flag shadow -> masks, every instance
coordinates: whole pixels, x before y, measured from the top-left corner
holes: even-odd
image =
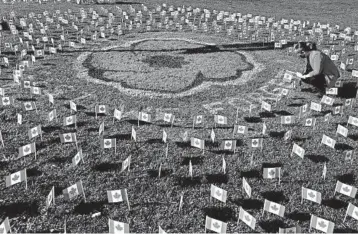
[[[44,132],[47,133],[49,133],[53,131],[62,130],[62,127],[60,126],[44,126],[40,129]]]
[[[203,210],[205,216],[208,216],[212,218],[217,219],[224,222],[233,221],[237,221],[235,211],[230,207],[204,207]],[[216,203],[218,202],[223,203],[219,201],[214,200],[216,201],[211,203],[217,204]],[[224,206],[226,205],[224,204],[223,204]],[[220,205],[222,205],[221,203]]]
[[[348,138],[352,139],[354,141],[358,141],[358,134],[350,134],[352,135],[348,135]]]
[[[3,217],[9,216],[7,217],[11,218],[18,217],[22,216],[33,217],[40,215],[39,211],[39,206],[36,201],[32,201],[34,202],[17,202],[8,204],[4,205],[6,204],[0,206],[0,215]]]
[[[272,220],[263,221],[259,221],[259,226],[261,226],[264,231],[271,233],[277,233],[280,226],[281,227],[286,227],[286,225],[282,220],[278,219],[270,219]]]
[[[345,208],[349,205],[346,202],[339,200],[335,198],[332,198],[328,199],[322,200],[322,205],[324,205],[333,209],[338,209],[336,210],[340,209]]]
[[[138,120],[132,119],[128,120],[124,120],[127,122],[131,124],[132,125],[133,125],[137,126],[138,124]],[[149,122],[139,121],[139,126],[144,125],[151,125],[154,123]]]
[[[294,212],[287,214],[286,217],[295,221],[299,221],[303,222],[308,221],[311,219],[311,215],[309,213],[294,211]]]
[[[336,176],[336,179],[341,182],[343,183],[350,184],[354,184],[355,182],[355,177],[353,173],[349,173],[345,174]]]
[[[187,165],[189,165],[190,160],[193,166],[194,165],[201,165],[203,163],[204,157],[200,156],[196,157],[182,157],[182,161],[181,164],[182,166]]]
[[[351,146],[347,144],[343,143],[339,143],[335,144],[335,149],[338,150],[343,150],[341,151],[347,150],[351,150],[355,149]]]
[[[325,162],[329,162],[329,160],[326,156],[320,155],[306,155],[304,156],[312,161],[312,162],[317,163]]]
[[[120,170],[122,165],[121,161],[120,163],[114,163],[104,162],[99,164],[98,164],[92,167],[92,171],[93,170],[101,172],[112,171]]]
[[[251,178],[261,178],[261,176],[260,171],[259,171],[255,169],[247,171],[243,171],[240,173],[240,177]]]
[[[116,134],[108,136],[108,138],[116,138],[118,140],[131,140],[131,134]]]
[[[301,103],[291,103],[293,104],[289,104],[286,106],[291,107],[299,107],[305,104]]]
[[[89,214],[95,211],[100,212],[102,213],[103,205],[107,204],[108,203],[107,201],[103,201],[87,202],[82,201],[82,202],[75,206],[74,211],[74,213],[84,215]]]
[[[159,170],[154,169],[151,169],[147,170],[147,175],[148,173],[149,177],[154,178],[158,178],[159,174]],[[173,170],[171,169],[161,169],[161,171],[160,178],[170,176],[172,174]]]
[[[272,113],[282,116],[287,116],[294,115],[292,113],[285,111],[279,110],[281,111],[272,111]]]
[[[358,83],[354,82],[346,82],[348,83],[343,83],[343,87],[339,88],[338,91],[338,95],[336,95],[340,98],[355,98],[357,93],[357,89],[356,84]]]
[[[277,131],[271,131],[270,133],[269,131],[269,136],[275,138],[283,138],[286,132],[284,131],[275,132]]]
[[[38,100],[35,98],[16,98],[17,101],[22,101],[26,102],[30,101],[34,101],[34,102]]]
[[[261,194],[263,198],[274,202],[280,202],[289,200],[287,199],[282,191],[269,191],[265,192],[262,192]]]
[[[229,178],[228,177],[226,174],[207,174],[205,175],[206,181],[206,183],[211,184],[225,184],[227,183]]]
[[[183,148],[190,148],[191,147],[190,142],[175,142],[178,147]]]
[[[357,229],[345,228],[335,228],[333,231],[333,233],[358,233],[358,230]]]
[[[234,199],[236,200],[232,200],[232,202],[246,210],[259,210],[263,208],[264,204],[261,200],[255,199]]]
[[[182,187],[186,187],[199,185],[202,184],[202,177],[196,176],[194,177],[177,177],[176,180],[176,184]]]
[[[31,177],[40,176],[44,173],[43,172],[34,167],[35,168],[26,169],[26,173],[28,177]]]
[[[259,114],[260,118],[273,118],[277,116],[272,112],[264,111],[266,112],[260,112]]]
[[[249,123],[257,123],[262,122],[262,119],[259,117],[244,117],[244,120]]]
[[[146,141],[145,142],[149,144],[157,144],[161,143],[165,144],[161,138],[156,138],[158,139],[149,139]]]

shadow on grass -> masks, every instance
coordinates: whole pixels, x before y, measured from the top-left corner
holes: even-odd
[[[272,233],[277,233],[279,228],[280,227],[284,227],[285,225],[285,223],[281,220],[277,219],[273,219],[275,220],[261,221],[259,223],[259,224],[262,228],[264,230],[267,232]]]
[[[259,115],[261,118],[273,118],[277,116],[272,112],[264,111],[266,112],[260,112]]]
[[[202,184],[202,177],[197,176],[192,178],[190,177],[177,177],[176,180],[176,184],[180,186],[185,187],[194,186]]]
[[[39,205],[35,202],[37,201],[34,201],[30,203],[28,202],[22,202],[0,205],[0,215],[3,217],[7,217],[12,218],[16,217],[27,216],[34,217],[39,215]]]
[[[110,171],[120,170],[122,165],[122,163],[115,163],[103,162],[105,163],[101,163],[92,167],[93,170],[101,172]]]
[[[333,231],[333,233],[358,233],[358,230],[357,229],[345,228],[335,228]]]
[[[206,174],[205,176],[207,183],[212,184],[226,184],[228,181],[228,176],[225,174]]]
[[[83,200],[80,204],[76,205],[74,209],[74,213],[84,215],[89,214],[93,212],[97,212],[102,210],[103,205],[108,203],[108,201],[104,201],[88,202],[85,203]]]
[[[271,137],[278,138],[283,138],[286,132],[285,131],[275,132],[273,131],[269,133],[270,138]]]
[[[263,208],[264,204],[261,200],[255,199],[235,199],[237,200],[233,200],[232,202],[246,210],[258,210]]]
[[[352,135],[348,135],[348,138],[352,139],[354,141],[358,141],[358,134],[350,134]],[[345,124],[345,123],[344,122],[344,124]]]
[[[60,130],[63,128],[60,126],[44,126],[40,129],[45,133],[48,133],[54,131]]]
[[[261,176],[260,171],[254,169],[252,170],[246,171],[242,171],[240,175],[240,177],[251,178],[261,178]]]
[[[343,183],[348,184],[354,184],[355,181],[355,177],[353,173],[349,173],[345,174],[336,176],[337,180]]]
[[[115,134],[107,137],[110,138],[116,138],[118,140],[131,140],[131,134]]]
[[[262,119],[259,117],[244,117],[244,120],[249,123],[257,123],[262,122]]]
[[[342,151],[346,150],[350,150],[354,149],[353,147],[347,144],[343,143],[339,143],[335,144],[335,149],[338,150],[342,150]]]
[[[130,120],[124,120],[127,122],[131,124],[132,125],[138,126],[138,120],[132,120],[134,119]],[[139,121],[139,126],[146,125],[152,125],[152,123],[141,121]]]
[[[145,142],[151,144],[156,144],[161,143],[165,144],[162,139],[158,139],[160,138],[156,139],[149,139]]]
[[[285,111],[272,111],[272,113],[282,116],[287,116],[294,115],[292,113]]]
[[[207,216],[220,220],[224,222],[232,221],[236,221],[236,217],[235,212],[232,208],[228,207],[207,207],[203,208],[204,215]],[[219,200],[218,202],[220,202]],[[215,202],[216,204],[216,201]]]
[[[262,163],[262,171],[264,167],[265,168],[270,168],[277,167],[281,167],[284,165],[281,163]]]
[[[346,208],[348,204],[346,202],[333,198],[328,199],[322,200],[322,205],[328,206],[329,207],[333,209],[339,209]]]
[[[294,211],[294,212],[287,214],[286,217],[293,220],[298,221],[299,221],[303,222],[308,221],[310,220],[311,216],[309,213]]]
[[[311,160],[312,162],[317,163],[325,162],[329,162],[329,160],[326,156],[318,155],[306,155],[305,157]]]
[[[175,142],[178,147],[183,148],[190,148],[191,146],[190,142]]]
[[[181,158],[183,159],[181,164],[182,166],[187,165],[189,165],[189,161],[191,161],[192,165],[201,165],[203,163],[204,157],[200,156],[198,157],[185,157]]]
[[[26,170],[26,174],[29,178],[30,177],[40,176],[44,173],[36,168],[31,168]]]
[[[286,201],[287,199],[282,191],[269,191],[261,193],[262,197],[270,201],[277,202],[277,203],[279,202]]]

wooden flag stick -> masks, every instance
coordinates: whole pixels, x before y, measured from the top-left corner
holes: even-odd
[[[167,159],[168,157],[168,155],[169,143],[167,143],[166,149],[165,153]]]
[[[346,210],[344,218],[343,223],[345,222],[348,214],[348,207],[347,210]]]
[[[115,140],[115,155],[116,153],[116,138]]]
[[[36,112],[38,115],[38,110],[37,109],[35,101],[34,103]]]
[[[128,197],[127,193],[127,189],[124,189],[125,195],[127,199],[127,204],[129,212],[130,210],[130,206]]]
[[[173,116],[173,119],[171,125],[171,129],[173,127],[175,116]]]
[[[193,119],[193,128],[192,126],[193,130],[195,126],[195,116]]]
[[[239,110],[239,108],[237,108],[236,113],[235,123],[237,124],[238,120]]]
[[[53,185],[52,190],[52,197],[53,203],[55,206],[55,189]]]
[[[139,126],[140,122],[139,124],[140,120],[139,122],[140,113],[138,113],[138,123],[137,124],[139,128]]]
[[[28,187],[27,182],[27,170],[25,167],[25,189],[27,190]]]

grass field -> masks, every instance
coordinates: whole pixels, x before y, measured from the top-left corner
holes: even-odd
[[[85,34],[87,44],[81,45],[77,34],[69,24],[65,39],[77,42],[74,48],[64,46],[63,51],[53,55],[47,54],[26,69],[22,79],[32,81],[45,92],[41,95],[35,95],[15,84],[12,75],[18,55],[1,45],[2,57],[8,57],[12,67],[1,66],[0,87],[5,88],[6,95],[16,98],[14,106],[0,106],[1,131],[5,146],[1,149],[0,176],[4,177],[26,168],[28,190],[23,183],[7,187],[0,182],[0,223],[9,216],[12,232],[64,232],[65,219],[67,232],[108,233],[108,218],[129,224],[130,232],[156,233],[159,225],[169,233],[204,232],[205,217],[209,216],[227,223],[227,232],[278,232],[279,227],[301,226],[303,232],[308,232],[311,214],[335,222],[334,232],[357,232],[357,221],[350,217],[342,222],[349,202],[357,206],[356,199],[334,192],[337,180],[357,188],[357,159],[345,160],[346,151],[357,149],[358,129],[350,124],[348,138],[336,134],[337,124],[346,126],[348,116],[357,116],[357,103],[344,108],[344,115],[332,115],[328,123],[324,120],[326,115],[355,95],[355,81],[349,71],[343,72],[344,86],[332,106],[324,105],[321,112],[312,111],[305,117],[298,119],[299,107],[312,101],[320,104],[321,98],[306,85],[292,88],[291,84],[282,82],[285,71],[302,71],[306,62],[287,52],[287,49],[273,49],[272,44],[261,46],[243,45],[236,39],[221,34],[186,31],[164,32],[134,32],[119,36],[108,33],[106,39],[90,40],[91,33]],[[353,1],[190,1],[178,0],[165,3],[204,8],[297,19],[356,27],[358,20]],[[70,9],[77,14],[82,6],[88,10],[91,6],[107,19],[101,6],[115,12],[116,6],[129,8],[125,1],[116,4],[80,5],[69,3],[24,4],[16,3],[12,6],[0,2],[0,16],[13,9],[20,14],[31,12],[40,13],[45,10]],[[85,158],[75,167],[71,161],[77,152],[76,144],[61,144],[59,134],[75,132]],[[81,195],[69,201],[64,198],[63,190],[79,180],[83,182],[86,199]],[[129,210],[126,203],[108,203],[107,190],[127,189],[130,206]],[[306,200],[301,204],[301,186],[322,192],[322,204],[316,204]],[[286,209],[284,217],[262,212],[265,199],[284,205]],[[256,229],[252,230],[238,219],[240,206],[257,219]],[[210,188],[212,184],[226,190],[229,198],[225,204],[210,198]],[[148,38],[183,38],[197,41],[203,44],[151,40],[131,46],[131,42]],[[36,141],[37,156],[18,157],[19,147]],[[277,180],[263,179],[263,168],[281,167],[280,185]],[[190,146],[190,142],[184,138],[185,132],[190,136],[205,140],[205,152]],[[101,137],[116,139],[117,149],[100,149]],[[236,152],[220,149],[220,142],[229,139],[235,140],[238,147]],[[335,150],[320,144],[323,133],[337,140]],[[42,138],[29,139],[28,130],[38,125],[42,125]],[[47,209],[44,202],[53,185],[55,189],[55,203]],[[291,154],[293,143],[300,145],[306,152],[303,159]],[[247,135],[233,134],[233,124],[245,125],[248,129]],[[76,113],[77,126],[64,126],[62,119]],[[53,38],[58,42],[62,32],[55,24],[48,24]],[[138,110],[152,115],[151,123],[137,121]],[[242,177],[247,179],[252,189],[251,199],[242,190]],[[95,105],[108,104],[109,112],[96,117]],[[28,101],[35,101],[38,111],[24,111],[21,105]],[[214,123],[214,114],[226,116],[229,122],[222,126]],[[113,110],[124,106],[123,120],[113,120]],[[308,116],[318,119],[316,128],[302,126]],[[174,126],[160,118],[163,112],[175,115]],[[263,138],[263,150],[251,148],[251,140]],[[296,122],[289,125],[281,124],[281,116],[295,116]],[[336,64],[355,54],[352,44],[348,44],[346,53]],[[122,162],[131,155],[130,171],[121,172]],[[261,99],[272,104],[272,112],[260,110]],[[3,34],[2,44],[6,40],[20,44],[8,31]],[[191,128],[196,115],[204,115],[204,123]],[[275,102],[276,95],[286,87],[290,94]],[[131,3],[139,9],[142,3],[154,8],[159,1]],[[48,121],[48,113],[56,108],[58,121]],[[46,93],[54,94],[55,104],[50,106]],[[326,180],[321,177],[324,164],[328,165]],[[17,125],[17,113],[23,114],[23,124]],[[69,101],[77,103],[77,112],[71,111]],[[283,140],[285,133],[292,129],[291,140]],[[90,21],[75,23],[85,30]],[[137,131],[137,141],[131,139],[132,127]],[[235,77],[231,74],[235,69],[242,70],[248,69]],[[104,123],[104,135],[98,135],[100,123]],[[163,130],[168,134],[168,143],[162,142]],[[209,138],[213,128],[216,136],[215,143]],[[189,177],[189,161],[193,166],[193,177]],[[256,108],[249,115],[248,108],[251,102]],[[183,209],[179,211],[179,201],[183,194]],[[227,173],[223,173],[222,162],[225,158]],[[267,127],[267,134],[261,134],[264,122]],[[356,63],[349,67],[348,71],[356,68]],[[37,26],[36,37],[41,36]],[[42,47],[34,42],[37,50]],[[128,84],[117,84],[124,80]],[[201,69],[202,75],[196,74]]]

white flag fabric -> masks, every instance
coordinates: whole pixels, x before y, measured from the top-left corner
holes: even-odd
[[[327,145],[329,147],[334,149],[336,142],[335,140],[329,137],[324,134],[323,135],[321,143]]]
[[[357,220],[358,220],[358,207],[353,205],[354,204],[349,203],[347,209],[347,215],[348,215]]]
[[[212,197],[217,199],[225,203],[226,203],[227,197],[227,191],[218,187],[214,185],[211,185],[211,195]]]
[[[338,124],[336,133],[339,134],[345,137],[349,136],[348,135],[348,129],[345,127],[339,124]]]
[[[246,180],[245,177],[243,177],[242,182],[242,186],[244,190],[248,196],[250,199],[251,197],[251,193],[252,191],[251,187]]]
[[[314,190],[309,189],[304,187],[302,187],[302,198],[308,200],[309,200],[316,203],[321,204],[322,199],[321,197],[321,193]]]
[[[357,117],[349,116],[348,120],[348,124],[354,125],[354,126],[358,127],[358,118]]]
[[[219,220],[217,220],[208,216],[206,216],[205,227],[205,228],[218,233],[226,233],[227,225],[228,224]]]
[[[292,151],[292,154],[296,154],[297,155],[303,159],[304,158],[305,150],[301,147],[298,145],[294,143]]]
[[[320,218],[314,215],[311,215],[310,223],[310,227],[315,228],[317,230],[327,233],[333,233],[334,225],[334,223],[330,221],[326,220],[322,218]]]
[[[247,225],[253,230],[255,229],[256,221],[256,219],[250,214],[240,207],[239,214],[239,220],[243,221],[246,225]]]
[[[265,199],[264,204],[264,211],[268,211],[269,212],[277,215],[281,217],[284,217],[285,207],[285,206],[279,204]]]
[[[355,197],[357,193],[357,188],[354,187],[350,185],[345,184],[339,181],[337,181],[335,189],[335,191],[350,197],[355,198]]]
[[[129,233],[129,224],[112,220],[113,219],[109,219],[109,233],[114,234],[125,234]]]

